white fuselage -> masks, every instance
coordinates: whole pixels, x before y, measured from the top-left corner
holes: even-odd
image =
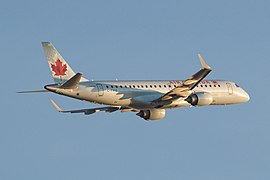
[[[46,88],[51,91],[67,96],[99,104],[115,106],[125,106],[133,108],[146,109],[156,108],[157,104],[149,103],[161,97],[166,93],[178,85],[183,82],[178,80],[174,81],[93,81],[81,82],[77,89],[63,89],[55,88],[52,86],[47,86]],[[249,96],[243,89],[232,82],[228,81],[206,80],[200,82],[190,93],[203,92],[208,93],[212,95],[213,100],[210,105],[214,105],[237,104],[249,101]],[[164,109],[171,108],[177,108],[192,105],[186,101],[182,98],[178,98],[178,99],[167,105],[164,105],[160,108]]]
[[[52,99],[51,102],[57,111],[64,113],[83,113],[87,115],[93,114],[97,112],[113,112],[117,111],[126,112],[136,112],[136,115],[146,120],[159,120],[164,118],[166,114],[166,109],[183,107],[188,106],[203,106],[214,105],[237,104],[249,101],[249,95],[240,87],[233,82],[229,81],[209,80],[204,80],[212,70],[212,69],[204,60],[200,54],[197,55],[200,61],[201,67],[197,72],[193,74],[183,81],[179,80],[135,81],[88,81],[81,72],[75,73],[66,61],[56,49],[51,42],[42,42],[42,44],[51,73],[55,84],[47,85],[43,88],[47,90],[29,91],[24,91],[20,93],[37,92],[45,92],[50,91],[62,95],[77,99],[107,106],[90,108],[67,110],[61,109]]]

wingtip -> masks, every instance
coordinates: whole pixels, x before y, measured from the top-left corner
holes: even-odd
[[[50,100],[51,102],[56,109],[57,111],[62,112],[64,111],[51,99]]]
[[[206,63],[201,56],[199,52],[198,55],[198,56],[200,60],[201,64],[203,68],[211,70],[212,68],[208,65]]]

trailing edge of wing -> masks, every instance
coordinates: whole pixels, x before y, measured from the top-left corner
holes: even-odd
[[[71,110],[63,110],[52,100],[50,100],[53,105],[56,109],[58,111],[64,113],[84,113],[85,115],[89,115],[94,113],[102,111],[109,112],[114,112],[118,110],[122,110],[131,109],[129,108],[117,106],[112,106],[96,108],[85,109]]]

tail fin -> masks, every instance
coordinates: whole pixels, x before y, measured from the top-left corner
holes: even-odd
[[[52,75],[55,82],[56,83],[61,84],[65,82],[71,78],[75,75],[74,71],[72,69],[65,60],[56,49],[51,42],[42,42],[42,44],[45,54],[47,58]],[[80,81],[81,82],[86,81],[88,80],[82,77]]]

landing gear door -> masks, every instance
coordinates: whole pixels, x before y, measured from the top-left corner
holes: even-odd
[[[231,95],[233,94],[233,88],[231,83],[226,83],[228,90],[228,94]]]
[[[101,84],[97,84],[98,94],[98,96],[103,96],[104,94],[104,90],[102,85]]]

